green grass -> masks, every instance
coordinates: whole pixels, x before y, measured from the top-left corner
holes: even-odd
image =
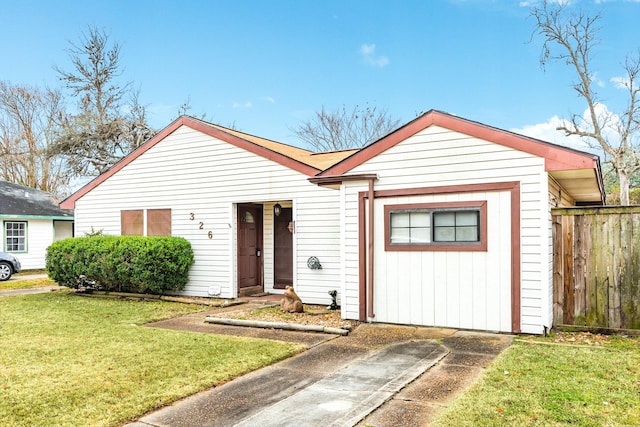
[[[593,346],[539,343],[544,340],[517,340],[488,367],[480,381],[451,405],[433,424],[440,426],[554,426],[569,425],[592,426],[623,426],[640,425],[640,340],[613,338],[601,346]]]
[[[157,301],[149,302],[85,298],[65,291],[25,296],[0,297],[0,426],[85,426],[115,426],[189,395],[287,357],[300,350],[301,346],[273,341],[174,331],[142,327],[144,323],[198,311],[196,306]]]
[[[18,280],[12,280],[8,281],[0,282],[0,290],[23,289],[40,287],[53,286],[58,285],[54,281],[48,278],[44,278],[27,280],[20,280],[18,276],[13,276]]]

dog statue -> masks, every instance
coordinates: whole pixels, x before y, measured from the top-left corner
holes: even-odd
[[[303,304],[301,300],[298,296],[294,290],[292,286],[286,286],[284,294],[284,298],[282,298],[280,302],[282,312],[288,312],[301,313],[304,311]]]

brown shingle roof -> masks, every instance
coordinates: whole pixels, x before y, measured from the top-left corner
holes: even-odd
[[[226,133],[230,134],[288,157],[318,169],[323,170],[344,159],[358,150],[354,149],[320,153],[316,153],[297,147],[248,134],[221,126],[205,122],[202,123]]]

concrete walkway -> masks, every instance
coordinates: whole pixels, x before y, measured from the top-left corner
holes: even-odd
[[[126,427],[195,426],[236,426],[240,427],[267,426],[413,426],[428,425],[437,412],[474,381],[485,366],[511,342],[511,336],[467,332],[445,329],[372,324],[362,324],[347,336],[205,324],[203,320],[206,314],[198,314],[152,324],[156,327],[257,337],[304,343],[309,349],[298,355],[200,393],[144,416]]]
[[[15,281],[32,280],[37,279],[46,278],[49,276],[48,275],[44,273],[41,273],[37,274],[26,274],[12,275],[12,277],[7,281]]]
[[[14,289],[0,290],[0,296],[7,296],[18,295],[33,294],[49,292],[60,289],[64,288],[60,286],[46,286],[44,287],[31,288],[19,289]],[[13,275],[7,282],[16,281],[31,280],[45,278],[49,276],[46,274],[31,274],[27,275]]]

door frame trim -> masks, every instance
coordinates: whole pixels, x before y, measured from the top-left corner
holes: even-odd
[[[258,268],[258,279],[259,285],[250,288],[263,293],[265,288],[264,277],[264,204],[260,203],[235,203],[235,221],[236,225],[235,230],[235,261],[234,265],[235,273],[235,293],[236,297],[241,297],[241,289],[239,283],[239,257],[240,241],[239,237],[240,225],[240,212],[243,207],[247,208],[252,208],[260,211],[260,221],[257,222],[258,226],[257,229],[258,245],[261,249],[261,256],[259,257]]]

